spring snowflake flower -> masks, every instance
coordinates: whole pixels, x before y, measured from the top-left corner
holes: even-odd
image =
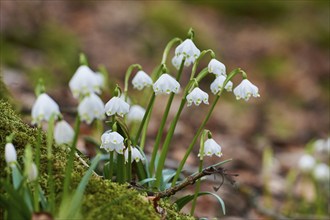
[[[38,176],[38,172],[36,164],[33,161],[29,166],[27,170],[28,173],[27,174],[28,180],[31,182],[36,180]]]
[[[305,154],[307,155],[304,155],[299,159],[298,166],[303,172],[308,172],[312,170],[316,163],[315,159],[311,155]]]
[[[245,79],[234,89],[234,93],[235,95],[237,100],[242,99],[243,99],[246,101],[248,101],[251,96],[256,97],[260,97],[259,93],[258,92],[258,88],[249,81],[250,80]]]
[[[329,181],[330,177],[330,170],[328,165],[324,163],[323,163],[316,165],[313,171],[313,174],[316,180],[323,182],[324,181]]]
[[[145,87],[150,86],[154,83],[153,82],[150,76],[145,73],[146,72],[139,70],[132,80],[133,87],[138,90],[141,90]]]
[[[330,137],[327,139],[320,139],[316,140],[314,144],[314,148],[316,152],[325,153],[330,153]]]
[[[222,75],[226,77],[227,76],[226,73],[226,68],[224,64],[219,61],[215,59],[213,59],[209,62],[208,67],[208,71],[211,73],[215,74],[217,77]]]
[[[138,105],[133,105],[130,109],[127,115],[127,121],[131,122],[135,121],[139,122],[140,120],[141,122],[145,114],[146,110],[140,106]]]
[[[54,129],[54,138],[56,143],[60,145],[61,144],[67,144],[71,143],[74,137],[74,131],[72,127],[64,120],[57,122]]]
[[[58,104],[50,97],[45,93],[41,93],[37,98],[37,99],[32,108],[32,124],[40,124],[42,120],[49,121],[53,114],[56,120],[60,114],[60,112]]]
[[[214,139],[210,138],[211,139],[207,139],[204,143],[204,152],[200,152],[198,155],[199,157],[204,156],[210,156],[215,155],[219,157],[223,156],[222,155],[221,146],[214,141]]]
[[[191,106],[192,102],[193,103],[197,106],[199,106],[203,101],[204,103],[205,104],[209,104],[208,101],[208,99],[209,95],[205,92],[200,89],[200,88],[197,87],[193,89],[186,97],[188,104],[187,106]]]
[[[101,120],[105,118],[104,113],[104,104],[100,98],[96,95],[93,93],[89,94],[91,95],[85,97],[80,103],[78,107],[78,112],[80,116],[82,121],[84,121],[88,124],[89,124],[95,119],[99,119]]]
[[[122,99],[118,97],[113,97],[106,103],[105,107],[105,111],[108,116],[111,116],[117,114],[121,116],[122,117],[129,112],[129,108],[130,108],[129,104],[127,103]]]
[[[7,164],[11,164],[17,161],[17,155],[14,145],[11,143],[7,143],[5,146],[5,159],[7,163]]]
[[[163,73],[159,78],[154,84],[153,87],[153,89],[156,95],[161,94],[169,94],[172,92],[177,94],[179,92],[180,86],[179,82],[176,81],[173,77],[166,73]]]
[[[187,39],[181,43],[175,50],[175,55],[177,58],[177,59],[174,63],[180,63],[179,65],[181,64],[182,60],[182,57],[180,60],[180,55],[181,55],[186,59],[185,62],[185,66],[188,66],[194,63],[197,58],[199,57],[200,53],[200,51],[195,45],[191,39]],[[176,67],[178,65],[173,65]],[[172,64],[173,62],[173,60],[172,59]],[[181,62],[178,62],[179,61]]]
[[[138,149],[134,147],[131,147],[131,162],[133,162],[135,160],[137,162],[141,161],[139,160],[143,161],[144,159],[142,155]],[[128,161],[128,149],[126,149],[124,153],[126,164]]]
[[[226,77],[222,75],[219,76],[211,83],[210,88],[213,94],[217,94],[222,88],[225,80],[226,80]],[[232,91],[233,83],[230,81],[228,81],[225,87],[225,88],[228,92]]]
[[[102,148],[106,150],[107,152],[114,151],[114,150],[119,154],[123,154],[124,147],[125,147],[123,142],[124,140],[124,139],[119,133],[115,132],[107,131],[101,137],[102,144],[101,144],[100,148]]]
[[[184,59],[183,54],[178,55],[180,56],[174,56],[172,59],[172,65],[177,69],[179,69],[182,62],[183,57]],[[186,64],[186,61],[185,62]]]
[[[69,84],[70,89],[74,97],[75,98],[79,98],[80,96],[84,96],[89,94],[92,93],[100,93],[100,80],[98,76],[87,66],[83,65],[78,68],[73,76],[70,81]]]

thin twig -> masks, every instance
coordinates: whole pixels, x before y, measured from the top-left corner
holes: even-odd
[[[193,185],[197,180],[202,178],[202,177],[214,174],[219,174],[224,177],[228,178],[232,183],[233,181],[230,177],[229,179],[229,175],[233,175],[227,173],[225,169],[221,167],[215,167],[211,166],[202,170],[202,172],[196,174],[188,177],[182,182],[179,184],[168,189],[164,191],[155,193],[155,199],[156,201],[160,199],[161,198],[168,197],[173,195],[179,191],[190,185]],[[236,174],[233,174],[234,177]]]

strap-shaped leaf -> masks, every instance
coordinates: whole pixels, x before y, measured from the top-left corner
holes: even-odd
[[[189,195],[182,197],[174,202],[177,204],[179,210],[180,210],[188,203],[193,200],[194,196],[195,195]],[[199,192],[197,196],[198,197],[204,195],[211,195],[215,197],[220,204],[221,205],[223,214],[225,215],[226,211],[225,210],[225,206],[224,202],[221,198],[221,197],[214,193],[208,192]]]

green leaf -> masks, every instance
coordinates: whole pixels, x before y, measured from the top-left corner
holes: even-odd
[[[143,180],[138,182],[139,185],[144,185],[145,184],[156,180],[156,178],[147,178]]]
[[[61,203],[61,209],[65,209],[61,211],[60,218],[65,218],[69,219],[71,218],[75,218],[79,212],[82,203],[84,192],[85,189],[92,175],[94,170],[99,162],[101,157],[99,153],[93,160],[90,167],[89,168],[81,180],[71,200],[71,201],[66,200],[66,197],[64,200],[62,205]],[[68,210],[67,205],[71,206]]]
[[[177,204],[179,210],[180,210],[188,203],[194,199],[194,195],[192,194],[193,195],[188,195],[180,198],[174,202]],[[226,211],[225,210],[225,206],[224,202],[221,198],[221,197],[214,193],[208,192],[199,192],[197,196],[198,197],[204,195],[211,195],[215,197],[220,204],[222,209],[223,214],[225,215]]]
[[[20,172],[19,168],[16,165],[11,167],[12,171],[12,179],[14,188],[16,191],[21,184],[23,180],[23,177],[21,173]]]

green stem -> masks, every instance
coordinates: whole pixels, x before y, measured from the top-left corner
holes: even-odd
[[[160,186],[161,180],[162,171],[164,166],[166,157],[169,149],[169,145],[173,136],[176,125],[186,102],[186,97],[188,93],[194,85],[196,81],[199,82],[202,78],[206,76],[207,72],[207,68],[204,68],[198,75],[195,82],[195,80],[191,80],[186,87],[185,90],[180,106],[176,115],[171,124],[168,132],[166,136],[158,163],[156,173],[156,177],[155,186],[158,187]]]
[[[169,41],[164,50],[162,58],[161,64],[165,64],[167,59],[168,53],[169,55],[170,50],[173,46],[175,44],[178,42],[182,43],[181,42],[183,41],[179,38],[175,38],[173,39],[170,41]]]
[[[191,80],[193,79],[197,69],[197,67],[201,59],[208,53],[210,53],[212,58],[216,57],[215,56],[214,52],[210,49],[206,50],[205,50],[201,52],[199,56],[194,63],[194,65],[193,65],[191,74],[190,79]]]
[[[35,158],[37,169],[40,170],[40,148],[41,144],[42,132],[41,127],[42,126],[38,125],[37,130],[37,136],[36,151],[36,160]]]
[[[144,166],[141,160],[135,164],[137,164],[137,171],[138,177],[140,181],[145,179],[147,178],[147,174],[146,174]]]
[[[109,180],[113,181],[112,180],[114,167],[114,151],[110,151],[109,166]]]
[[[148,106],[147,106],[145,114],[142,120],[137,133],[135,138],[135,142],[134,145],[136,145],[137,144],[141,134],[142,130],[145,125],[146,127],[149,121],[147,121],[148,115],[151,114],[151,109],[152,111],[153,104],[155,100],[155,93],[153,93],[150,99]]]
[[[172,186],[174,186],[176,183],[182,170],[184,165],[194,146],[199,136],[204,128],[210,117],[226,85],[236,74],[240,73],[241,69],[239,68],[237,68],[230,73],[224,82],[222,87],[218,94],[217,94],[216,98],[213,103],[201,125],[200,126],[197,131],[185,154],[183,159],[182,159],[175,175],[172,182]]]
[[[129,182],[131,181],[132,173],[132,162],[131,164],[132,159],[132,155],[131,146],[128,146],[127,151],[128,149],[128,162],[126,164],[127,172],[126,170],[127,177],[126,181]]]
[[[143,127],[142,134],[139,147],[142,149],[140,150],[143,150],[145,145],[147,132],[148,128],[148,126],[147,126],[149,123],[151,117],[151,113],[149,113],[146,120],[145,126]],[[153,107],[152,105],[151,109]]]
[[[190,215],[193,216],[194,214],[195,209],[198,195],[199,191],[200,191],[201,179],[198,179],[196,185],[194,197],[192,203],[192,205]],[[199,160],[199,173],[202,172],[203,168],[203,159]]]
[[[136,69],[140,70],[142,69],[141,65],[137,64],[133,64],[129,66],[126,72],[125,77],[124,91],[125,103],[127,100],[128,84],[128,82],[133,70],[135,69],[133,68],[138,68]]]
[[[74,157],[76,149],[77,142],[80,129],[80,123],[81,121],[79,115],[76,116],[75,127],[75,133],[73,141],[71,146],[69,156],[68,154],[66,169],[64,182],[63,187],[63,198],[67,198],[67,196],[69,192],[69,188],[71,181],[71,173],[72,175]]]
[[[175,93],[171,93],[167,103],[167,105],[162,118],[161,123],[158,130],[154,146],[152,153],[149,170],[151,174],[152,173],[154,172],[155,160],[157,152],[158,152],[159,146],[165,125],[166,121],[168,117],[169,111],[172,104]],[[185,59],[183,59],[181,63],[180,67],[177,74],[176,80],[179,81],[182,75]]]
[[[125,160],[124,155],[120,154],[117,154],[117,182],[121,184],[123,184],[125,181],[126,172],[125,167]]]
[[[34,210],[35,212],[39,212],[40,211],[39,202],[39,190],[38,181],[36,181],[38,180],[34,181],[33,185],[34,189],[33,195],[35,196],[33,196],[34,200]]]
[[[200,154],[199,152],[200,157],[199,164],[199,168],[198,173],[201,173],[203,169],[203,165],[204,149],[204,141],[206,137],[207,134],[210,134],[210,131],[205,129],[202,134],[200,140]],[[198,194],[200,190],[200,187],[201,181],[202,180],[198,179],[196,185],[195,192],[190,213],[193,217],[195,209],[197,200]]]
[[[48,164],[47,162],[48,178],[48,185],[50,192],[49,198],[50,210],[51,213],[54,213],[55,209],[55,188],[53,174],[53,166],[52,168],[53,162],[52,148],[53,142],[53,138],[54,126],[55,118],[53,114],[50,118],[48,125],[47,140],[47,156]]]

